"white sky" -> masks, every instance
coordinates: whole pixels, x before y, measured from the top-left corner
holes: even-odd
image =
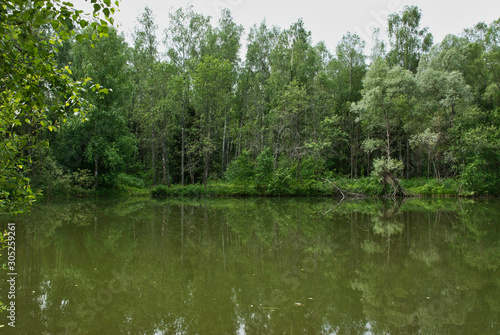
[[[163,31],[168,25],[168,12],[191,3],[196,11],[212,17],[212,26],[216,25],[222,8],[229,8],[236,23],[241,24],[245,27],[245,36],[253,24],[258,24],[265,18],[269,26],[276,25],[282,28],[287,28],[299,18],[303,18],[306,29],[312,32],[313,43],[324,41],[329,50],[334,53],[337,44],[345,33],[349,31],[358,33],[367,43],[365,53],[369,56],[371,49],[371,33],[375,27],[381,27],[381,38],[386,36],[388,14],[401,11],[405,5],[417,5],[422,11],[421,27],[428,27],[434,36],[434,43],[439,43],[448,33],[460,34],[464,28],[471,27],[482,20],[488,24],[500,17],[500,0],[452,1],[428,0],[413,1],[403,0],[350,0],[339,1],[309,0],[305,1],[295,0],[282,1],[274,0],[191,0],[190,2],[177,0],[121,0],[119,12],[115,14],[115,22],[120,25],[119,30],[125,33],[127,41],[131,44],[131,34],[136,24],[138,15],[144,11],[145,6],[149,6],[152,10],[159,29],[157,37],[160,42],[163,38]],[[85,9],[84,0],[73,0],[75,7]]]

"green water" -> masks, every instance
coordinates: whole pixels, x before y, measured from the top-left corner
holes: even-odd
[[[29,217],[1,219],[2,229],[9,222],[16,222],[16,328],[8,327],[5,311],[0,317],[0,333],[11,334],[500,334],[500,200],[411,200],[401,203],[378,201],[345,201],[339,205],[335,199],[172,199],[162,202],[145,199],[121,200],[77,201],[38,205]],[[8,304],[5,274],[1,274],[1,300]]]

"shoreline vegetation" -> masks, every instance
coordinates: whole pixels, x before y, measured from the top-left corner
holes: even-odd
[[[202,185],[173,185],[169,187],[162,185],[157,186],[150,189],[150,193],[153,198],[160,198],[180,196],[226,196],[287,197],[302,197],[317,196],[343,198],[394,197],[392,188],[388,185],[381,185],[376,178],[368,178],[354,179],[342,178],[332,182],[328,180],[315,182],[307,184],[297,184],[279,189],[274,189],[267,187],[260,187],[255,184],[242,185],[223,182],[219,182],[209,183],[206,188]],[[422,179],[412,179],[410,180],[402,180],[401,185],[407,192],[406,197],[469,197],[476,196],[471,192],[463,192],[458,182],[450,179],[441,181]]]
[[[41,197],[41,199],[83,198],[115,196],[136,197],[142,197],[146,196],[159,199],[170,197],[327,197],[347,199],[360,198],[396,198],[390,185],[383,185],[374,177],[357,179],[339,178],[332,180],[328,179],[306,183],[294,183],[278,187],[272,184],[261,186],[254,183],[241,184],[224,181],[209,181],[206,187],[202,184],[192,184],[186,185],[174,184],[170,186],[162,185],[147,187],[135,185],[118,185],[113,188],[96,190],[88,189],[84,190],[80,188],[67,189],[63,192],[54,190]],[[406,195],[398,195],[396,197],[437,198],[495,197],[495,194],[477,194],[463,189],[463,184],[458,180],[450,179],[440,180],[420,178],[420,179],[401,180],[401,186],[405,191]]]

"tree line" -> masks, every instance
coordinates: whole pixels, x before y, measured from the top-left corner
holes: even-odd
[[[417,6],[409,6],[387,18],[387,40],[375,30],[371,55],[364,54],[366,43],[355,33],[345,33],[333,53],[321,42],[313,45],[311,35],[301,18],[286,29],[261,23],[250,28],[247,37],[246,53],[241,60],[244,28],[234,21],[229,10],[224,10],[217,24],[188,6],[169,13],[169,26],[159,37],[153,13],[146,6],[133,33],[133,45],[127,45],[123,35],[110,26],[104,33],[95,33],[96,26],[82,25],[53,49],[57,69],[67,69],[68,76],[82,84],[81,98],[90,103],[80,109],[66,101],[64,123],[57,112],[46,111],[44,122],[58,130],[45,129],[36,134],[37,140],[51,145],[22,151],[32,162],[25,174],[37,188],[57,190],[56,182],[86,188],[105,188],[120,184],[140,187],[163,184],[206,184],[212,181],[250,182],[266,187],[272,180],[304,184],[325,178],[348,177],[354,179],[375,176],[388,183],[401,178],[457,179],[463,188],[475,193],[498,193],[500,157],[500,19],[488,24],[480,23],[458,35],[449,35],[436,45],[428,28],[421,27],[422,12]],[[49,26],[39,38],[49,40],[58,32]],[[29,131],[22,124],[14,129],[16,133],[25,134]],[[168,51],[160,52],[160,44]]]

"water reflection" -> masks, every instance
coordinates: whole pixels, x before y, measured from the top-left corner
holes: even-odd
[[[415,200],[398,203],[371,200],[346,202],[338,206],[328,199],[260,199],[169,200],[158,202],[148,200],[108,201],[84,201],[39,205],[30,217],[18,218],[18,285],[16,330],[18,334],[391,334],[498,333],[500,310],[500,262],[499,201]],[[6,287],[3,278],[0,287],[3,298]]]

